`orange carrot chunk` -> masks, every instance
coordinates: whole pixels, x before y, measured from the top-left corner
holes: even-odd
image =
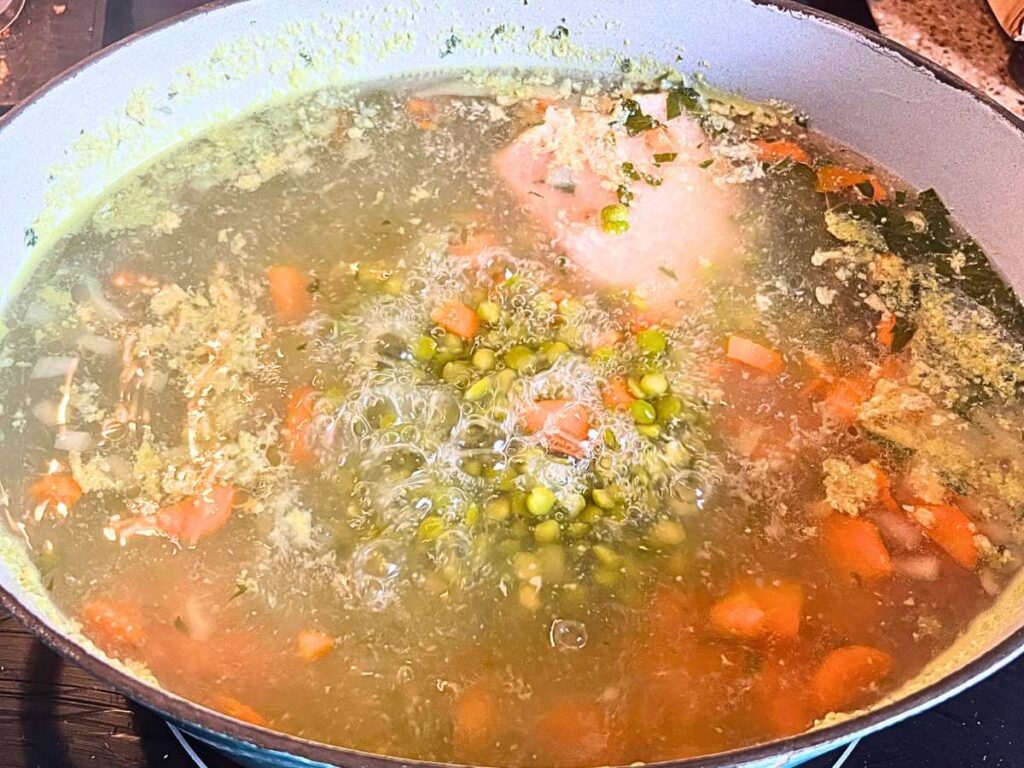
[[[218,694],[210,702],[211,707],[233,718],[258,726],[266,727],[270,724],[265,716],[249,705],[231,696]]]
[[[335,645],[334,639],[325,633],[311,630],[304,630],[297,635],[297,649],[300,656],[307,661],[315,661],[321,659],[332,651]]]
[[[70,472],[59,472],[43,475],[28,488],[28,496],[37,504],[45,504],[57,507],[63,506],[65,512],[70,510],[83,495],[83,491]]]
[[[274,265],[268,268],[267,273],[272,301],[278,318],[285,323],[293,323],[304,319],[309,313],[312,307],[312,296],[309,290],[310,280],[309,276],[293,266],[285,265]]]
[[[449,331],[465,339],[472,339],[479,330],[479,319],[477,313],[470,307],[456,300],[448,300],[436,307],[431,314],[432,321]]]
[[[474,229],[467,234],[464,240],[457,240],[451,243],[448,248],[448,253],[453,256],[464,257],[476,256],[486,249],[496,247],[499,243],[497,236],[489,230]]]
[[[590,415],[588,410],[583,404],[568,400],[554,399],[537,401],[525,413],[523,418],[525,430],[531,434],[542,433],[549,450],[578,458],[586,454],[582,443],[588,438],[590,427]]]
[[[156,527],[168,536],[179,541],[187,546],[195,546],[201,538],[205,538],[219,531],[226,523],[230,516],[234,503],[236,491],[232,485],[215,486],[203,493],[160,509],[155,516]]]
[[[860,406],[870,397],[871,392],[869,383],[859,378],[841,378],[830,385],[822,403],[822,407],[826,415],[841,423],[848,424],[856,421]]]
[[[286,408],[285,421],[286,447],[289,454],[296,464],[309,464],[314,457],[311,442],[312,427],[317,391],[311,386],[300,386],[293,390],[289,396]]]
[[[798,144],[794,142],[783,140],[770,141],[759,139],[753,142],[757,150],[758,157],[762,160],[772,163],[776,163],[786,159],[806,165],[811,165],[811,159],[807,152]]]
[[[839,513],[828,516],[822,523],[822,536],[824,549],[827,557],[837,569],[853,574],[865,580],[874,580],[890,576],[894,569],[889,553],[875,524],[865,519],[850,517]]]
[[[453,746],[457,758],[472,760],[494,745],[499,729],[498,705],[493,693],[480,684],[473,684],[466,687],[458,697],[455,703],[453,721]]]
[[[876,340],[883,346],[891,349],[894,342],[894,330],[896,322],[896,317],[892,313],[885,311],[882,315],[877,324],[876,329]]]
[[[143,644],[146,638],[141,615],[137,607],[133,604],[105,598],[96,598],[85,602],[80,611],[80,616],[86,635],[100,646],[108,650],[125,650],[138,647]]]
[[[543,714],[536,725],[534,734],[538,752],[542,758],[542,762],[549,765],[576,766],[601,765],[607,762],[610,737],[604,713],[598,706],[583,702],[564,702],[553,707]]]
[[[636,399],[629,389],[624,378],[620,376],[610,379],[603,391],[602,396],[604,405],[611,410],[628,410],[630,406]]]
[[[959,564],[966,568],[973,570],[977,565],[979,554],[974,538],[975,530],[970,520],[959,508],[949,505],[917,505],[914,511],[914,516],[924,529],[926,534]]]
[[[884,651],[868,646],[847,646],[830,651],[812,676],[811,689],[821,709],[822,714],[855,706],[864,701],[878,684],[892,672],[893,658]]]
[[[775,350],[743,337],[735,335],[730,335],[727,340],[726,349],[726,357],[731,360],[766,373],[777,374],[783,370],[783,359],[781,354]]]
[[[745,639],[786,638],[796,637],[799,633],[803,600],[803,591],[799,584],[783,583],[779,585],[758,586],[754,584],[743,584],[735,586],[728,594],[712,606],[710,614],[711,624],[719,633]]]
[[[866,183],[870,183],[872,190],[871,199],[876,202],[886,199],[887,193],[883,185],[873,174],[857,171],[839,166],[824,166],[817,171],[817,192],[828,193],[836,192]]]

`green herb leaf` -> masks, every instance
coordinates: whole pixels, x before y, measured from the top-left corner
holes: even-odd
[[[698,92],[691,88],[682,86],[669,91],[667,95],[666,109],[667,119],[672,120],[685,113],[690,114],[698,114],[701,110],[701,98]]]
[[[243,595],[248,591],[248,587],[243,583],[236,583],[236,590],[229,599],[228,602],[232,601],[237,598]]]
[[[445,46],[440,55],[441,59],[453,54],[458,46],[461,44],[461,40],[457,35],[453,34],[446,39],[444,44]]]
[[[709,168],[714,162],[714,158],[708,158],[707,160],[703,161],[698,166],[703,169]]]
[[[554,40],[561,40],[569,37],[569,29],[563,25],[557,25],[548,36]]]
[[[912,339],[917,329],[916,324],[904,316],[897,315],[895,319],[895,323],[892,330],[892,340],[891,351],[894,353],[899,353],[907,346]]]
[[[665,163],[669,163],[675,160],[679,153],[671,152],[664,153],[655,153],[654,158],[655,163],[660,164]]]
[[[657,127],[660,124],[652,116],[645,114],[639,104],[634,99],[622,99],[622,105],[627,114],[624,124],[628,135],[634,136]]]
[[[37,245],[38,241],[38,236],[34,228],[29,227],[24,230],[24,242],[27,247],[33,247]]]

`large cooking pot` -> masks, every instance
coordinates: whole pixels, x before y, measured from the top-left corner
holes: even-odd
[[[817,128],[894,171],[914,186],[935,188],[1017,291],[1024,289],[1024,215],[1024,124],[954,77],[880,37],[782,0],[615,0],[493,0],[457,0],[437,5],[405,0],[384,8],[349,0],[249,0],[196,10],[116,46],[63,76],[13,112],[0,125],[0,301],[8,301],[40,252],[72,224],[93,197],[125,174],[211,126],[263,105],[331,83],[378,79],[405,72],[522,65],[606,71],[647,57],[705,71],[713,83],[757,99],[775,97],[799,106]],[[408,763],[298,739],[246,724],[187,701],[136,675],[89,643],[52,603],[15,535],[0,532],[0,601],[51,646],[107,682],[245,764],[255,766],[388,766]],[[680,761],[679,766],[791,766],[914,714],[949,697],[996,670],[1024,651],[1024,576],[957,643],[910,684],[869,711],[830,719],[804,735],[711,757]],[[562,26],[570,35],[549,33]]]

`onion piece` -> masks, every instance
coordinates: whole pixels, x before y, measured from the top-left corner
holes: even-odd
[[[112,322],[124,322],[125,316],[122,311],[106,298],[99,283],[95,278],[90,276],[85,278],[82,283],[90,302],[99,314],[104,318]]]
[[[994,597],[1001,592],[1001,587],[999,578],[996,572],[990,568],[983,568],[979,573],[979,581],[982,588],[987,594]]]
[[[168,382],[169,378],[167,373],[163,371],[158,371],[150,370],[145,375],[141,384],[152,392],[157,393],[163,392]]]
[[[32,413],[42,424],[48,427],[57,427],[59,416],[58,404],[51,400],[45,400],[35,403],[32,407]]]
[[[923,534],[919,526],[905,515],[886,510],[877,510],[869,515],[870,519],[877,525],[886,543],[896,549],[907,551],[915,549],[920,546],[923,540]]]
[[[120,344],[116,341],[107,337],[88,333],[78,337],[76,341],[77,346],[82,350],[92,352],[101,356],[112,357],[117,355],[120,349]]]
[[[893,563],[896,571],[912,579],[919,581],[935,581],[939,579],[941,566],[938,557],[933,555],[923,555],[919,556],[909,556],[894,559]]]
[[[35,364],[30,374],[30,379],[43,379],[65,377],[74,370],[78,362],[78,357],[62,356],[46,356],[38,359]]]
[[[93,444],[93,440],[90,434],[82,431],[68,430],[63,430],[57,433],[54,443],[54,449],[63,451],[74,452],[83,452],[89,450]]]

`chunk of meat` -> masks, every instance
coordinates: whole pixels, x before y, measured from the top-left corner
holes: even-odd
[[[665,94],[648,94],[635,97],[643,112],[658,121],[658,127],[631,136],[605,114],[552,106],[546,110],[543,123],[528,130],[494,157],[494,167],[518,198],[524,211],[550,232],[556,247],[566,253],[590,278],[605,286],[632,290],[646,302],[653,316],[668,314],[674,302],[691,294],[706,265],[729,261],[736,238],[733,194],[726,185],[716,184],[712,170],[700,165],[711,158],[703,131],[695,120],[685,115],[667,120]],[[616,204],[623,163],[630,163],[639,179],[627,181],[633,197],[628,208],[629,230],[619,235],[602,229],[601,209]],[[658,186],[645,182],[645,176],[661,180]]]

